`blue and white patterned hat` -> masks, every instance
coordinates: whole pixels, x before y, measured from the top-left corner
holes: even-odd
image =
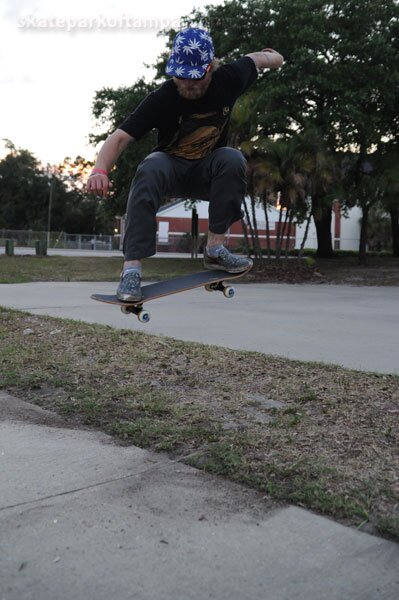
[[[166,68],[167,75],[190,79],[199,79],[204,76],[209,65],[212,61],[215,55],[214,48],[211,36],[206,30],[198,28],[188,28],[180,32],[175,38],[173,43],[172,52],[169,58]]]

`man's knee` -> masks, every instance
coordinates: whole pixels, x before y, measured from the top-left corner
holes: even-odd
[[[149,175],[153,176],[157,174],[169,174],[171,171],[171,165],[170,160],[167,154],[162,152],[153,152],[146,157],[137,167],[136,174],[145,175]]]
[[[218,148],[215,152],[215,157],[218,163],[224,167],[232,171],[244,173],[246,169],[246,160],[242,153],[238,149],[228,147]]]

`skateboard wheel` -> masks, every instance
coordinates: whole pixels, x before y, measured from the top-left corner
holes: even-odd
[[[226,298],[231,298],[235,295],[235,291],[234,287],[230,286],[226,286],[223,290],[223,293]]]
[[[143,323],[148,323],[151,317],[149,312],[145,310],[143,310],[138,313],[138,320]]]
[[[206,284],[205,286],[205,290],[208,292],[210,292],[215,291],[212,288],[211,284]]]
[[[121,312],[124,314],[129,314],[131,311],[130,312],[129,307],[125,306],[121,306]]]

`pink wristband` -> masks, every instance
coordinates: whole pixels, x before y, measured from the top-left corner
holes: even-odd
[[[107,171],[106,171],[102,169],[97,168],[93,168],[91,174],[97,173],[102,174],[108,176],[108,175]]]

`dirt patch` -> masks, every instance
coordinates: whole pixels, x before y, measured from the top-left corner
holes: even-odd
[[[283,259],[277,260],[273,259],[257,260],[254,262],[254,266],[250,273],[246,276],[246,281],[278,283],[327,283],[326,278],[320,274],[315,265],[313,260],[301,259],[291,258],[293,259]]]
[[[251,352],[241,352],[95,325],[84,324],[2,310],[0,314],[0,349],[1,387],[27,401],[71,419],[85,427],[92,427],[114,435],[120,442],[168,452],[175,457],[192,455],[189,464],[256,488],[271,498],[304,506],[361,528],[399,539],[399,377],[358,372],[332,366],[288,360]]]
[[[381,258],[375,257],[369,257],[367,265],[359,265],[356,257],[337,257],[333,259],[321,259],[309,257],[301,259],[294,258],[275,260],[274,258],[255,261],[254,267],[245,280],[249,281],[279,283],[288,283],[341,284],[363,286],[399,286],[399,259],[388,257]]]
[[[382,258],[376,257],[369,257],[367,265],[359,265],[357,258],[351,257],[347,257],[343,259],[338,257],[334,259],[316,260],[315,268],[320,274],[320,279],[326,283],[377,286],[399,286],[399,258],[387,257]]]

